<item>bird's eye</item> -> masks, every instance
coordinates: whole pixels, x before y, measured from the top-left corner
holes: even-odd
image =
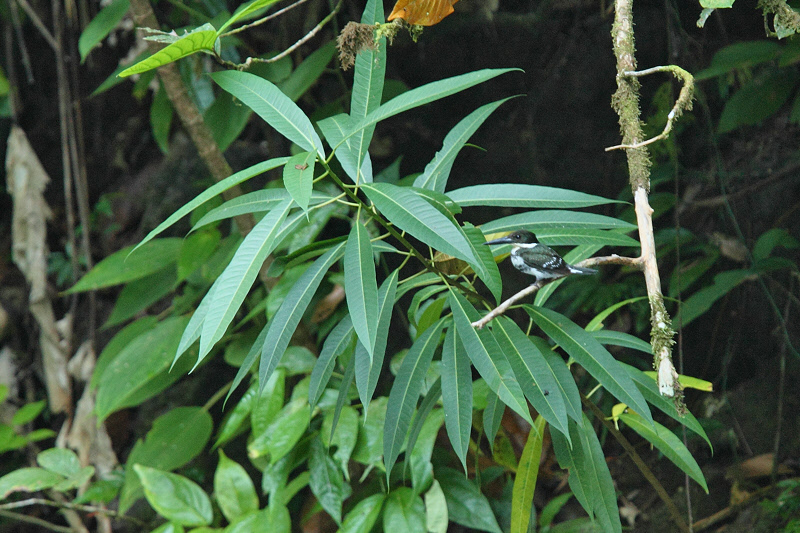
[[[515,233],[512,237],[517,239],[521,238],[521,235],[519,233]]]

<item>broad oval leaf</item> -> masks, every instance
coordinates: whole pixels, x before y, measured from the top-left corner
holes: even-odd
[[[414,182],[414,186],[428,189],[444,193],[452,166],[457,155],[472,135],[496,109],[510,98],[506,98],[480,107],[463,119],[450,130],[444,139],[442,149],[437,152],[433,159],[426,167],[424,171]]]
[[[445,467],[436,469],[435,475],[447,500],[448,513],[451,521],[455,522],[464,526],[494,533],[502,533],[489,502],[481,492],[478,486],[456,470]]]
[[[325,155],[321,141],[309,119],[295,103],[271,82],[250,73],[229,70],[211,74],[212,78],[224,89],[240,100],[280,133],[305,150],[315,152],[319,155],[321,159],[325,159]]]
[[[52,487],[65,479],[64,477],[58,474],[42,468],[27,467],[25,468],[20,468],[0,477],[0,499],[4,499],[10,494],[18,491],[35,492]]]
[[[390,479],[391,470],[402,449],[410,424],[413,411],[416,406],[429,367],[436,348],[440,339],[440,333],[445,321],[441,320],[429,328],[414,343],[402,362],[390,392],[386,414],[383,443],[384,449],[384,461],[388,483]]]
[[[213,517],[213,512],[210,500],[205,492],[194,482],[182,476],[141,465],[135,464],[133,468],[139,477],[149,503],[159,514],[171,521],[187,526],[202,526],[210,524]]]
[[[219,453],[219,462],[214,474],[214,492],[221,511],[227,520],[231,522],[257,510],[259,506],[258,496],[252,480],[246,471],[241,465],[227,457],[220,448]]]
[[[484,184],[466,187],[454,190],[447,193],[450,198],[462,207],[479,206],[570,209],[623,202],[572,190],[552,187],[520,184],[498,183],[500,184]]]
[[[367,497],[357,503],[346,516],[338,533],[361,533],[371,531],[379,516],[383,507],[385,495],[381,493],[377,493]]]
[[[360,220],[356,220],[349,235],[345,249],[344,260],[345,291],[349,313],[360,343],[364,346],[372,363],[378,326],[378,289],[377,285],[373,251],[368,230]]]
[[[119,76],[123,78],[129,76],[142,73],[176,61],[191,54],[202,51],[214,51],[218,36],[216,31],[210,24],[206,24],[191,33],[186,35],[147,58],[122,71]],[[212,29],[203,29],[209,27]]]
[[[302,152],[290,158],[283,170],[283,180],[284,186],[298,206],[305,211],[307,210],[310,202],[313,190],[313,180],[316,161],[316,154],[313,152]]]
[[[527,421],[532,424],[528,406],[516,377],[508,361],[490,330],[486,329],[477,330],[470,324],[478,318],[478,313],[464,297],[450,289],[450,306],[453,312],[456,330],[473,364],[489,386],[500,398],[507,405],[515,411]]]
[[[386,499],[383,512],[383,530],[387,532],[421,532],[426,531],[426,518],[424,504],[422,500],[411,488],[405,487],[400,487],[390,492]]]
[[[649,422],[653,421],[648,405],[625,371],[607,350],[588,332],[557,312],[541,307],[525,305],[525,309],[539,327],[552,339],[556,342],[606,389],[619,400],[633,408]]]
[[[375,183],[361,186],[367,196],[386,218],[403,230],[437,250],[472,263],[478,262],[471,249],[471,245],[462,232],[444,215],[425,200],[411,190],[386,183]]]
[[[309,462],[310,480],[309,485],[313,493],[322,507],[334,520],[337,524],[342,525],[341,517],[343,500],[349,496],[350,488],[344,481],[337,465],[328,454],[327,450],[322,444],[318,438],[312,442]]]

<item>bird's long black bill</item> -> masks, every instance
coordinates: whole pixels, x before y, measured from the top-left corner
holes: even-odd
[[[510,244],[514,242],[511,238],[507,236],[508,237],[504,237],[485,242],[484,245],[493,245],[506,244]]]

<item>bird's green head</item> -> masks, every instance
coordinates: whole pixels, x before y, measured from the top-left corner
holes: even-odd
[[[504,237],[490,241],[485,242],[486,245],[503,244],[515,244],[519,245],[530,244],[534,244],[538,242],[534,234],[527,230],[517,230]]]

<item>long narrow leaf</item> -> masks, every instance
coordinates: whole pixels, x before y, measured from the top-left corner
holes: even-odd
[[[523,392],[536,410],[551,424],[563,432],[568,432],[566,407],[555,377],[540,351],[513,321],[505,317],[499,317],[493,321],[492,327],[498,343],[509,361]]]
[[[455,322],[456,330],[473,364],[489,386],[500,398],[507,405],[519,414],[528,422],[532,423],[528,406],[513,370],[493,335],[489,329],[477,330],[470,324],[478,318],[477,312],[465,298],[451,289],[449,299]]]
[[[466,187],[448,192],[448,196],[462,207],[479,206],[572,209],[614,203],[625,203],[618,200],[614,200],[571,190],[552,187],[517,184],[500,183],[498,184],[485,184]]]
[[[312,411],[321,397],[334,369],[337,357],[346,351],[352,344],[354,337],[354,329],[350,318],[347,314],[333,329],[326,339],[319,357],[312,370],[309,385],[309,405]]]
[[[635,225],[616,218],[590,213],[561,210],[541,210],[522,213],[494,220],[481,226],[481,228],[485,234],[520,229],[526,229],[535,233],[542,229],[574,228],[597,229],[609,229],[613,228],[636,229]]]
[[[433,383],[420,404],[411,424],[407,442],[405,466],[404,467],[406,472],[411,464],[415,449],[416,443],[428,417],[435,406],[441,397],[442,389],[441,377]],[[426,460],[430,458],[430,454],[427,454]],[[440,422],[436,432],[442,423]],[[437,411],[438,415],[442,411]]]
[[[429,367],[435,350],[438,344],[441,330],[444,323],[443,319],[430,328],[414,343],[402,362],[391,390],[389,397],[385,420],[383,444],[384,448],[384,463],[386,468],[387,484],[390,480],[391,471],[400,453],[408,431],[412,414],[416,405]]]
[[[378,325],[378,292],[373,252],[367,228],[357,219],[351,230],[346,246],[344,259],[345,290],[348,307],[352,321],[360,342],[366,349],[371,361],[373,357]]]
[[[309,119],[298,106],[272,83],[258,76],[249,73],[232,70],[213,73],[211,78],[224,89],[243,102],[280,133],[305,150],[317,152],[321,159],[325,159],[325,155],[321,141]]]
[[[506,406],[504,402],[494,392],[489,392],[487,398],[487,404],[482,414],[483,430],[492,451],[494,453],[494,444],[502,419]]]
[[[230,26],[242,20],[244,20],[258,10],[263,9],[279,1],[280,0],[252,0],[249,2],[241,5],[227,21],[222,25],[218,31],[220,35]]]
[[[634,409],[650,422],[653,420],[648,405],[625,371],[607,350],[587,332],[564,316],[556,312],[545,308],[525,305],[525,309],[539,327],[551,338],[556,342],[614,396]]]
[[[416,238],[442,252],[469,262],[476,262],[470,244],[461,231],[444,215],[426,201],[409,189],[385,183],[374,183],[361,187],[368,197],[382,213],[390,221]]]
[[[539,349],[548,365],[556,380],[558,389],[565,401],[565,405],[568,416],[574,420],[580,420],[582,416],[580,394],[574,379],[569,369],[562,358],[551,350],[544,339],[534,337],[530,339]]]
[[[690,452],[676,435],[667,428],[656,422],[651,426],[645,423],[643,419],[636,413],[623,413],[619,417],[623,422],[658,449],[671,461],[699,484],[708,495],[708,488],[702,471]]]
[[[288,161],[289,157],[282,157],[273,159],[254,165],[236,173],[210,187],[183,206],[174,213],[149,233],[133,250],[141,246],[162,232],[183,217],[210,199],[246,180],[278,167],[282,166]]]
[[[378,301],[379,305],[378,316],[378,327],[374,352],[371,360],[362,343],[358,342],[355,349],[356,371],[356,383],[360,399],[364,408],[364,419],[366,423],[368,412],[368,407],[374,394],[383,365],[394,304],[395,304],[399,270],[394,270],[390,276],[383,282],[378,292]]]
[[[120,72],[119,77],[125,77],[146,72],[200,51],[213,51],[218,38],[216,30],[209,24],[205,24],[143,60]]]
[[[531,430],[519,461],[512,491],[511,524],[510,533],[527,533],[530,522],[535,486],[537,481],[543,441],[545,424],[545,419],[541,415],[536,420]]]
[[[279,231],[293,204],[288,200],[284,200],[257,224],[245,238],[228,266],[221,275],[213,293],[207,295],[214,303],[206,315],[200,339],[200,351],[198,357],[198,363],[207,355],[213,346],[223,335],[248,293],[263,263],[278,243]]]
[[[520,69],[484,69],[431,83],[406,92],[385,103],[369,114],[346,134],[344,139],[348,139],[360,131],[390,117],[413,108],[418,107],[461,91],[505,73]]]
[[[471,364],[461,341],[455,331],[455,327],[450,327],[447,331],[443,345],[441,377],[442,383],[442,397],[444,409],[446,414],[445,423],[448,435],[454,451],[462,463],[465,473],[467,472],[466,457],[468,449],[472,422],[473,397]]]
[[[316,261],[298,280],[289,292],[270,323],[268,332],[262,350],[259,369],[259,379],[262,386],[273,372],[286,348],[313,296],[329,268],[340,259],[344,252],[344,242],[332,248]]]
[[[414,186],[428,189],[444,193],[450,172],[457,155],[472,135],[496,109],[510,98],[506,98],[482,106],[468,115],[449,131],[443,142],[442,149],[436,153],[433,159],[426,167],[423,173],[415,179]]]
[[[614,484],[600,443],[594,429],[588,419],[584,417],[583,423],[579,426],[575,425],[577,435],[573,434],[573,447],[577,437],[581,440],[583,451],[583,464],[576,465],[586,473],[591,488],[588,492],[593,502],[593,511],[604,531],[615,532],[621,532],[621,525]]]

